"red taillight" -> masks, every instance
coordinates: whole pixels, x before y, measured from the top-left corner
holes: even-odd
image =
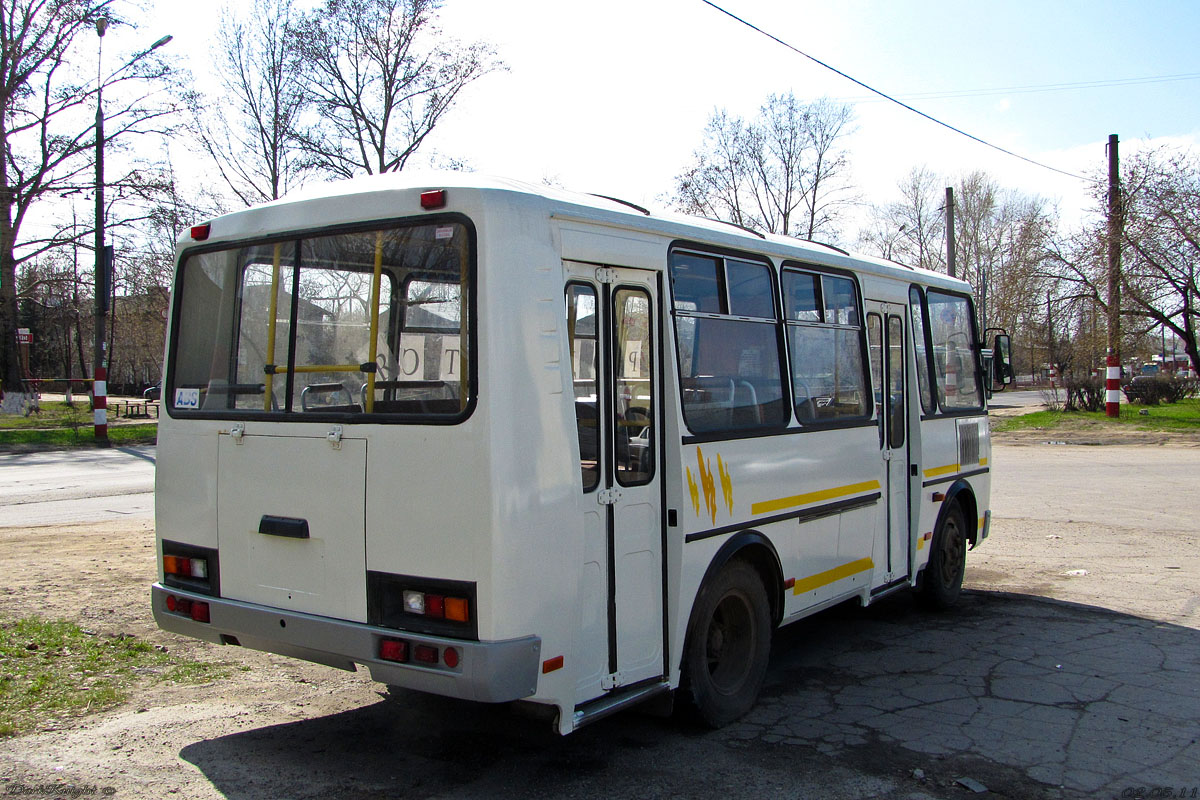
[[[439,655],[438,650],[435,646],[427,645],[416,645],[413,649],[413,657],[415,661],[431,664],[437,664],[439,660]]]
[[[209,607],[209,603],[197,601],[191,604],[190,614],[192,619],[197,622],[210,623]]]
[[[168,595],[165,602],[167,610],[171,612],[175,612],[177,608],[177,602],[175,596]]]
[[[205,224],[191,227],[190,232],[191,238],[196,241],[205,241],[209,236],[211,227],[210,224]]]
[[[445,599],[442,595],[425,594],[425,615],[429,617],[442,618],[445,616]]]
[[[408,659],[408,643],[402,640],[390,639],[383,639],[380,643],[380,659],[396,662],[406,662]]]
[[[447,203],[445,190],[434,190],[421,193],[420,198],[421,207],[426,210],[435,210],[445,207]]]
[[[459,652],[454,648],[446,648],[443,654],[443,660],[446,666],[452,668],[452,669],[457,667],[459,663]]]

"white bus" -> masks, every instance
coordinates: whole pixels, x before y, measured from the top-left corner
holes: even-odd
[[[650,212],[621,202],[455,172],[414,178],[401,174],[345,182],[214,219],[182,236],[174,283],[158,440],[156,502],[159,578],[152,591],[153,614],[162,628],[212,642],[253,648],[351,670],[362,664],[378,682],[447,696],[538,705],[564,734],[620,708],[676,691],[712,726],[727,723],[751,708],[764,677],[773,629],[849,599],[866,605],[893,591],[914,587],[935,605],[953,604],[961,588],[966,550],[988,536],[990,475],[986,395],[1011,377],[1005,336],[988,372],[967,283],[798,239],[754,234],[723,223]]]

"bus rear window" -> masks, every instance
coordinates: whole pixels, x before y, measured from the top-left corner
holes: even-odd
[[[187,255],[181,265],[166,399],[170,410],[211,415],[256,413],[282,417],[317,414],[455,418],[465,414],[472,393],[467,302],[470,298],[469,237],[465,226],[456,222],[296,237],[274,242],[246,244]]]

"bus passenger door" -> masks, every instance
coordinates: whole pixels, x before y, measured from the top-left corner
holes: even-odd
[[[904,317],[896,312],[899,308],[882,305],[879,313],[869,313],[868,318],[868,333],[872,362],[872,372],[879,404],[880,426],[880,448],[882,459],[885,506],[883,523],[876,538],[876,587],[889,585],[908,578],[910,572],[909,557],[910,525],[909,492],[908,407],[905,364]]]
[[[663,675],[663,564],[659,453],[660,400],[658,396],[657,287],[654,273],[568,263],[568,331],[571,339],[584,501],[584,563],[581,584],[581,608],[579,698],[587,699],[616,688]]]

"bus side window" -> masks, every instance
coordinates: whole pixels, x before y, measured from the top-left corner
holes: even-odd
[[[567,285],[566,306],[574,390],[574,401],[579,449],[582,487],[584,491],[593,490],[599,483],[600,446],[596,294],[593,286],[577,283]]]
[[[783,372],[778,333],[778,325],[771,266],[762,262],[673,251],[670,261],[676,338],[679,353],[683,413],[689,429],[696,433],[734,431],[787,424],[788,413],[783,397]]]
[[[793,397],[797,419],[802,423],[837,421],[871,416],[872,408],[868,395],[865,355],[863,351],[863,323],[854,281],[847,277],[789,269],[785,269],[782,276],[784,297],[789,302],[785,309],[788,348],[791,356]]]
[[[927,340],[929,333],[925,320],[921,290],[914,285],[909,291],[914,347],[918,385],[922,408],[925,414],[932,414],[935,410],[929,370]]]

